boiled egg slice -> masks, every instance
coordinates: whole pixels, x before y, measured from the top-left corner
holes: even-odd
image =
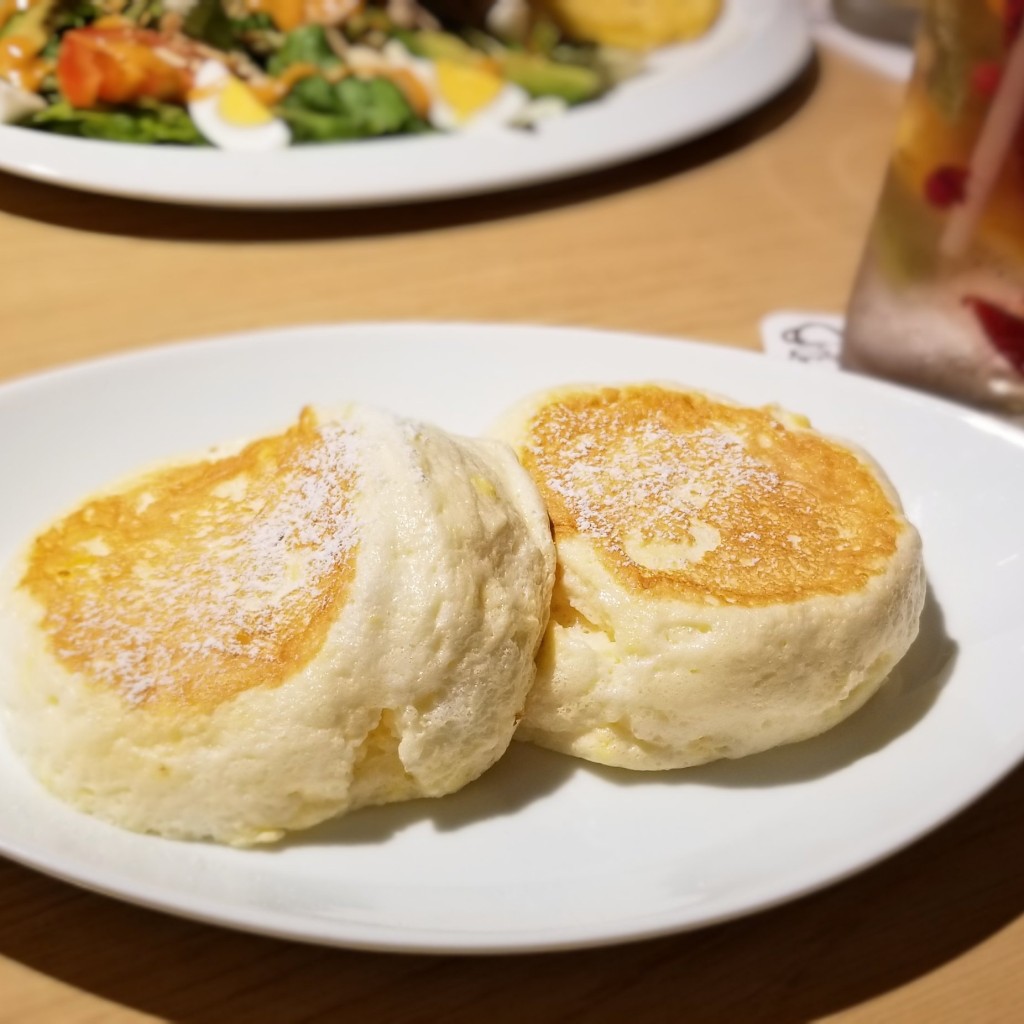
[[[292,139],[286,123],[275,116],[256,96],[250,88],[219,62],[209,59],[201,65],[195,76],[194,85],[187,104],[189,113],[200,132],[212,144],[225,150],[243,152],[263,152],[287,147]]]
[[[44,110],[47,104],[41,97],[14,85],[0,78],[0,124],[14,123],[31,114]]]
[[[504,129],[515,123],[529,103],[529,96],[523,89],[506,81],[484,62],[478,64],[442,59],[432,61],[412,56],[401,44],[392,42],[385,46],[383,56],[393,66],[403,68],[415,74],[429,91],[432,98],[427,117],[432,126],[443,131]]]
[[[442,129],[473,129],[506,127],[516,119],[528,102],[529,97],[521,88],[505,81],[500,75],[486,67],[439,59],[435,62],[436,84],[436,95],[430,114],[431,123]]]

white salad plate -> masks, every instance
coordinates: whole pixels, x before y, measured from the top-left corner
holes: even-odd
[[[188,204],[266,208],[348,206],[397,203],[460,196],[538,183],[600,168],[648,154],[707,133],[758,106],[792,80],[809,58],[812,44],[802,7],[791,0],[727,0],[722,16],[707,35],[694,42],[667,47],[650,56],[645,72],[601,98],[542,124],[535,131],[505,130],[393,138],[301,146],[270,153],[248,154],[203,148],[140,145],[70,138],[15,126],[0,126],[0,169],[50,183],[113,195]]]
[[[476,953],[585,947],[693,929],[772,906],[839,880],[900,849],[960,811],[1012,769],[1024,755],[1024,536],[1019,520],[1024,481],[1024,432],[953,404],[866,379],[698,343],[588,330],[495,325],[357,324],[279,329],[154,349],[70,367],[0,385],[0,481],[0,556],[4,561],[44,523],[98,487],[157,459],[284,427],[304,404],[362,400],[469,435],[483,432],[503,408],[537,389],[572,382],[678,381],[750,403],[777,403],[808,414],[819,429],[861,444],[881,460],[923,536],[930,594],[918,642],[877,696],[848,721],[816,739],[733,762],[657,774],[608,769],[519,744],[480,779],[452,797],[362,810],[268,848],[244,850],[131,834],[77,812],[45,793],[0,740],[0,853],[40,871],[113,897],[187,917],[285,938],[364,949]]]

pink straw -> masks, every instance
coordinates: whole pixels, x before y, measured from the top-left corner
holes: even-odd
[[[952,211],[940,242],[940,250],[946,257],[956,257],[963,254],[971,240],[1011,144],[1024,108],[1024,29],[1014,41],[1006,67],[970,161],[967,174],[965,202]]]

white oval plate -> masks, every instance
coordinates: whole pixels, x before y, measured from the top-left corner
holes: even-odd
[[[273,153],[247,154],[183,147],[131,145],[65,137],[0,124],[0,169],[50,183],[119,196],[201,205],[280,208],[384,204],[466,195],[542,182],[615,164],[697,137],[749,111],[786,85],[807,61],[812,48],[802,6],[789,0],[729,0],[714,30],[696,42],[664,48],[651,57],[649,72],[620,86],[601,101],[581,107],[530,132],[411,137],[298,147]]]
[[[285,425],[304,403],[360,399],[464,433],[479,433],[508,405],[538,388],[579,381],[677,380],[753,403],[777,402],[807,413],[822,430],[854,440],[878,455],[923,535],[932,597],[918,642],[899,673],[864,710],[823,737],[736,762],[652,775],[607,769],[517,744],[492,771],[453,797],[361,811],[303,834],[277,848],[244,851],[129,834],[75,812],[47,795],[0,743],[0,852],[41,871],[119,898],[196,919],[284,937],[344,946],[409,951],[488,952],[582,947],[694,928],[764,908],[835,881],[886,856],[950,817],[1008,772],[1024,754],[1024,538],[1019,515],[1024,486],[1024,433],[957,406],[860,378],[694,343],[585,330],[499,326],[406,324],[292,328],[157,349],[66,369],[0,386],[0,481],[0,556],[4,558],[47,520],[98,486],[150,461]]]

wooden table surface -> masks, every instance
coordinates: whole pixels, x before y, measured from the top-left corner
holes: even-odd
[[[0,176],[0,379],[103,353],[213,333],[279,324],[367,319],[465,319],[579,324],[684,335],[754,348],[761,315],[779,308],[841,310],[882,171],[900,95],[898,87],[826,53],[791,88],[756,113],[708,138],[620,169],[517,193],[393,210],[269,213],[190,210],[100,198]],[[1008,1021],[1024,1019],[1024,772],[1017,772],[965,813],[909,849],[840,885],[769,912],[698,932],[600,950],[494,958],[382,955],[305,946],[195,924],[96,896],[0,859],[0,1022],[245,1021],[501,1022],[508,1021]]]

